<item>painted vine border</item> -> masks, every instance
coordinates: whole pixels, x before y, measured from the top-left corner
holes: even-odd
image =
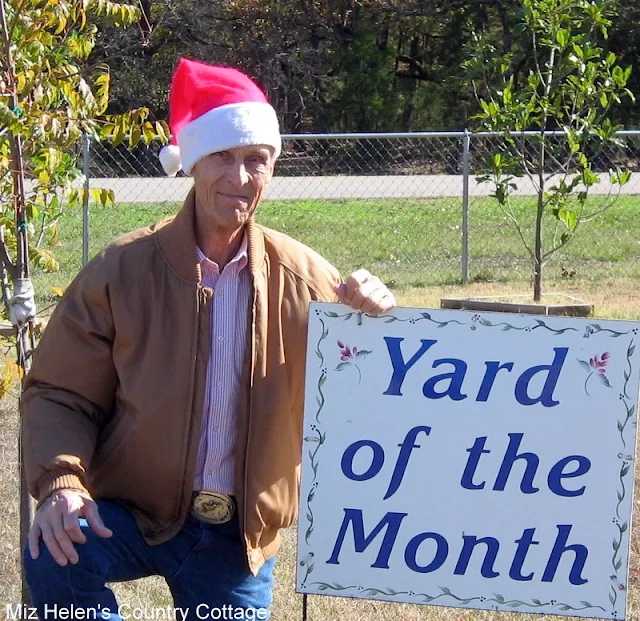
[[[328,373],[321,344],[330,334],[325,320],[355,320],[358,325],[362,325],[362,316],[387,323],[406,322],[412,325],[424,320],[442,329],[450,325],[468,326],[473,331],[479,327],[529,332],[544,330],[556,335],[579,330],[573,327],[555,329],[539,318],[531,319],[524,325],[515,325],[504,321],[495,323],[479,314],[473,314],[469,322],[456,320],[440,321],[432,317],[431,313],[425,311],[408,318],[400,318],[392,314],[370,315],[355,311],[340,314],[333,311],[325,311],[316,308],[314,312],[323,329],[315,347],[315,353],[320,362],[321,372],[317,385],[315,423],[310,425],[311,434],[304,437],[304,442],[316,444],[308,452],[309,460],[313,474],[310,490],[306,499],[306,517],[308,524],[305,534],[305,541],[308,546],[314,530],[314,517],[312,505],[318,486],[319,452],[326,439],[326,433],[321,428],[320,416],[326,402],[322,388],[327,381]],[[600,333],[611,338],[618,338],[632,334],[627,350],[627,368],[624,372],[624,383],[619,399],[624,408],[625,415],[617,421],[617,428],[621,439],[622,451],[616,456],[622,460],[619,476],[618,503],[613,521],[616,531],[612,544],[613,552],[611,560],[612,567],[610,601],[612,607],[611,614],[613,618],[618,618],[616,606],[620,592],[626,591],[626,584],[620,581],[618,573],[622,566],[623,539],[628,538],[628,522],[622,522],[619,509],[627,494],[624,480],[630,473],[633,456],[627,453],[624,430],[635,416],[637,404],[631,402],[627,387],[633,372],[632,357],[635,351],[633,336],[639,334],[636,328],[623,332],[603,327],[597,323],[589,323],[585,328],[583,339]],[[483,596],[461,597],[453,593],[448,587],[439,586],[440,594],[419,593],[412,591],[398,591],[388,588],[365,587],[335,583],[313,582],[319,590],[346,594],[347,590],[361,596],[380,597],[395,597],[406,596],[415,598],[416,603],[429,603],[446,596],[461,604],[494,602],[489,608],[500,610],[500,606],[514,610],[523,606],[535,610],[551,606],[563,612],[593,609],[605,610],[602,606],[594,605],[587,601],[581,601],[579,606],[553,600],[546,602],[534,598],[528,601],[506,598],[500,594],[494,594],[493,599]],[[314,552],[309,552],[299,563],[305,573],[300,587],[305,588],[309,577],[314,569]]]

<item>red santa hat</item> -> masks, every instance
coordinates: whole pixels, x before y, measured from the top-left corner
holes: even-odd
[[[245,74],[233,68],[209,65],[195,61],[181,58],[174,74],[169,97],[170,126],[172,134],[171,143],[160,151],[160,161],[167,175],[174,177],[181,167],[187,175],[199,160],[209,154],[235,147],[253,145],[267,145],[273,147],[276,158],[281,152],[281,140],[278,121],[275,111],[260,88]]]

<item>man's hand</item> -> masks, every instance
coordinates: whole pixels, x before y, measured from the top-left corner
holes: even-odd
[[[349,276],[343,284],[337,286],[335,290],[340,302],[350,305],[353,309],[372,314],[381,314],[393,308],[396,304],[394,296],[378,277],[372,276],[366,269],[360,269]]]
[[[61,566],[65,566],[69,563],[76,564],[79,559],[74,543],[81,544],[86,542],[86,538],[81,529],[79,519],[84,518],[93,531],[100,537],[111,537],[113,533],[110,529],[106,528],[99,514],[97,504],[88,494],[77,490],[60,490],[45,501],[36,513],[28,537],[28,546],[32,558],[36,559],[40,556],[39,541],[41,535],[44,542],[55,561]]]

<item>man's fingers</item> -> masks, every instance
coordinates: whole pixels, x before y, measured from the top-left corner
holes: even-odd
[[[78,562],[78,555],[73,543],[63,524],[63,520],[61,519],[53,522],[53,533],[60,549],[65,556],[67,560],[74,564]]]
[[[362,301],[362,291],[369,291],[375,281],[380,282],[378,278],[372,276],[367,270],[359,269],[346,279],[346,302],[355,308],[359,308]]]
[[[86,537],[80,528],[79,519],[79,515],[77,511],[63,514],[63,524],[64,530],[73,542],[82,544],[86,542]]]
[[[379,278],[370,274],[367,270],[361,269],[353,273],[343,284],[336,287],[335,290],[340,302],[347,304],[356,310],[371,314],[380,314],[385,312],[394,307],[396,303],[394,296]]]
[[[366,296],[361,305],[362,312],[373,314],[379,311],[380,304],[386,293],[384,288],[377,288],[372,291]]]
[[[396,300],[393,294],[388,290],[381,300],[378,305],[379,308],[375,311],[378,314],[382,314],[394,308],[397,304]]]
[[[53,527],[47,522],[40,525],[43,540],[55,562],[62,566],[66,566],[68,563],[68,559],[61,549],[54,533]]]
[[[373,301],[373,307],[382,296],[386,288],[377,277],[371,277],[371,278],[360,284],[353,292],[351,299],[349,303],[354,309],[366,312],[370,310],[370,306],[369,301]]]
[[[96,503],[91,501],[85,504],[84,515],[91,529],[100,537],[112,537],[113,531],[105,526],[99,513],[98,507]]]
[[[31,527],[28,534],[28,545],[30,554],[32,559],[36,559],[39,558],[40,551],[39,550],[39,540],[42,532],[40,527],[35,521]]]

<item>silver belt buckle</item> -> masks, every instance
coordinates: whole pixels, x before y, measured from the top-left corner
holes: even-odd
[[[213,492],[198,492],[193,495],[191,506],[191,513],[198,519],[211,524],[223,524],[230,521],[234,517],[236,508],[234,499],[229,495]]]

